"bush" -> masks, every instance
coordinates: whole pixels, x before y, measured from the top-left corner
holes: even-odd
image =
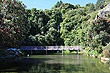
[[[93,55],[96,56],[98,56],[98,52],[96,51],[94,51]]]
[[[76,51],[72,51],[71,53],[78,53]]]
[[[89,49],[90,51],[91,47],[89,47],[85,48],[86,49],[82,52],[86,55],[90,54]]]
[[[98,52],[96,50],[92,50],[87,53],[90,55],[94,55],[96,58],[98,56]]]
[[[93,55],[94,50],[90,51],[88,53],[89,55]]]
[[[66,54],[71,53],[69,52],[71,51],[67,50],[63,52]]]
[[[105,49],[103,52],[104,57],[109,58],[110,58],[110,49]]]

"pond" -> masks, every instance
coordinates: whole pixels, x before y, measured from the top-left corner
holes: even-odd
[[[7,64],[6,62],[6,64],[2,66],[2,63],[0,66],[0,72],[28,72],[43,73],[110,73],[110,70],[108,66],[100,62],[98,59],[85,56],[81,55],[63,55],[65,56],[59,55],[32,55],[28,57],[24,57],[19,59],[18,58],[16,59],[12,62]]]

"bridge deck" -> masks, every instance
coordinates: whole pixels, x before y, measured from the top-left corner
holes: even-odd
[[[81,46],[21,46],[21,48],[19,49],[24,50],[81,50]]]

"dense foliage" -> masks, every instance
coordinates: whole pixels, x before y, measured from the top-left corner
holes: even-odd
[[[1,44],[6,46],[7,47],[16,47],[16,46],[21,45],[21,41],[22,43],[22,45],[33,46],[53,46],[57,45],[62,46],[60,45],[70,46],[74,46],[78,45],[84,47],[82,48],[88,47],[95,50],[96,54],[99,53],[102,49],[102,47],[107,45],[108,42],[109,44],[110,38],[110,24],[109,17],[104,18],[99,16],[98,15],[98,10],[102,9],[103,8],[108,4],[109,0],[98,0],[96,4],[89,3],[82,7],[79,5],[73,5],[69,3],[63,3],[62,1],[58,1],[50,10],[47,9],[43,11],[44,10],[38,10],[35,8],[29,9],[25,9],[25,5],[19,1],[13,0],[8,0],[10,1],[4,0],[3,0],[1,6],[0,16],[1,14],[0,23],[0,42]],[[97,15],[97,17],[99,18],[95,19]],[[17,45],[15,46],[12,45]],[[91,53],[94,51],[90,52]],[[25,36],[25,40],[24,38]]]
[[[18,47],[20,46],[23,39],[25,35],[28,31],[28,27],[27,20],[26,16],[24,15],[25,11],[25,6],[22,2],[14,0],[13,1],[11,0],[2,0],[0,3],[1,3],[0,6],[1,9],[0,14],[1,18],[0,19],[1,24],[0,22],[0,45],[2,45],[2,47]]]

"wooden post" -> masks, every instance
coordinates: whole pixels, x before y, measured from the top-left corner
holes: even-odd
[[[77,51],[77,56],[78,54],[78,49]]]

